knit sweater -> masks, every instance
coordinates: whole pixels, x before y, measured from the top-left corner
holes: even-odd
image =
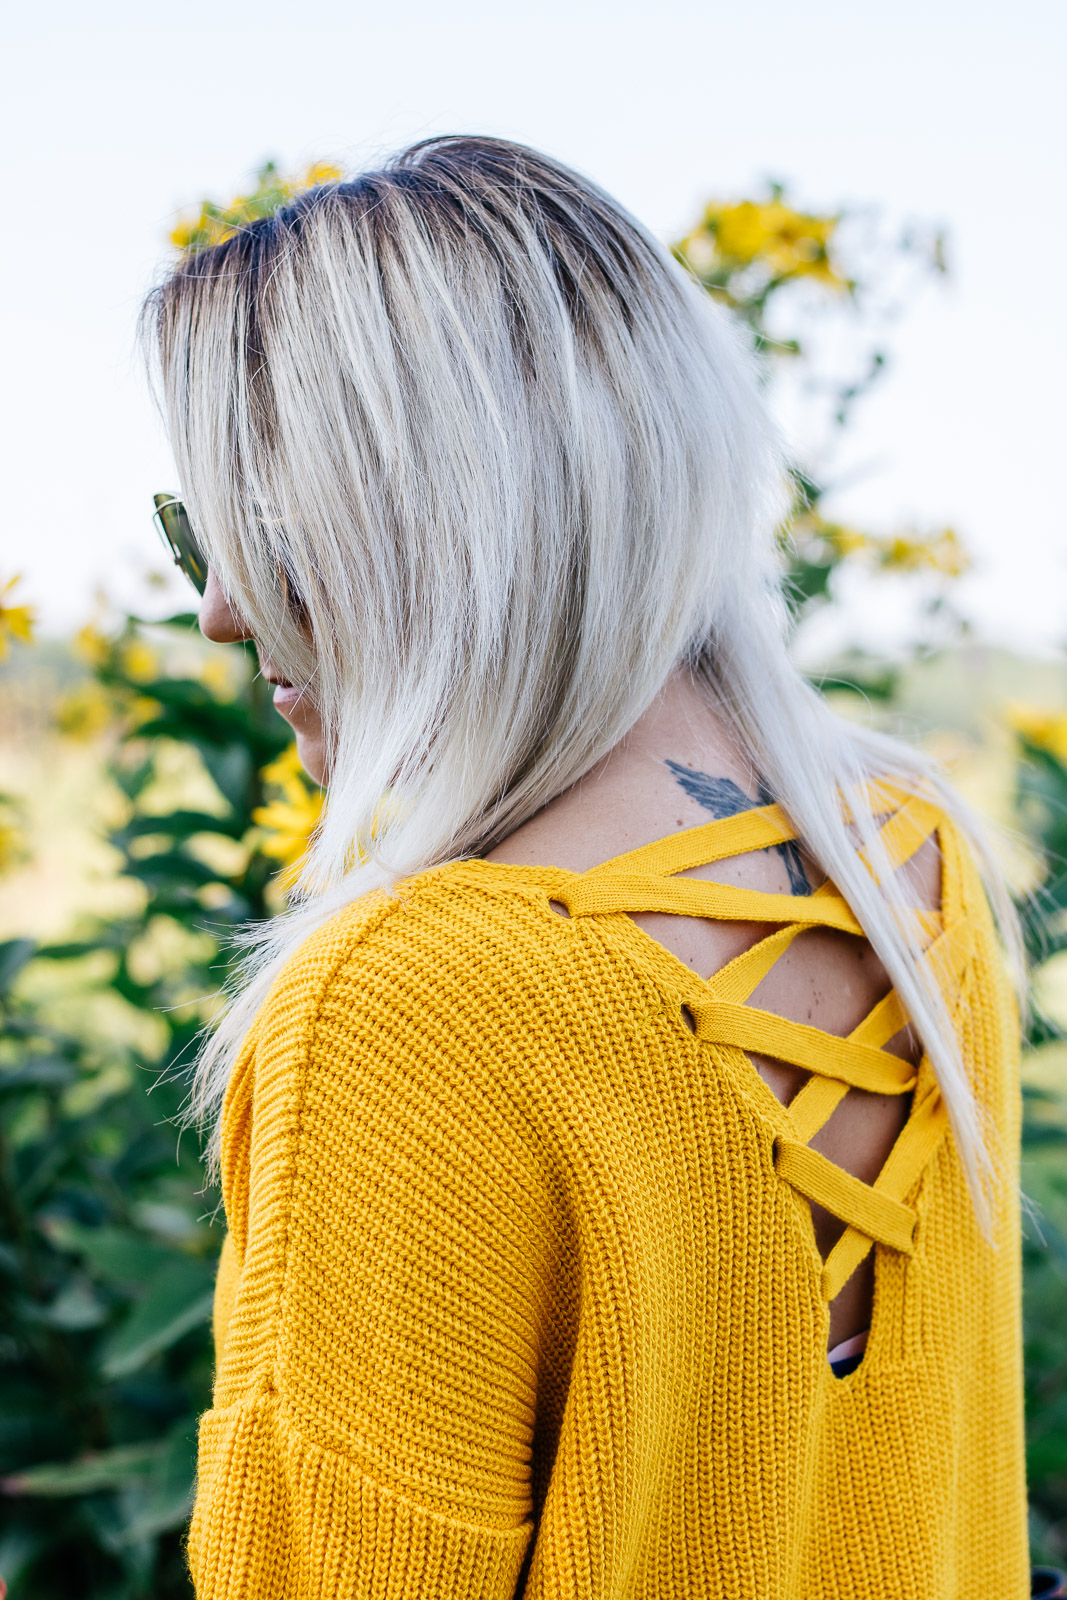
[[[981,1236],[929,1060],[916,1069],[883,1049],[905,1016],[893,993],[845,1040],[745,1003],[761,976],[804,926],[863,931],[831,884],[806,897],[769,895],[678,875],[701,863],[795,837],[775,806],[679,833],[586,873],[467,859],[430,870],[335,915],[289,962],[260,1013],[229,1085],[222,1129],[227,1238],[217,1281],[214,1405],[203,1417],[189,1558],[199,1600],[549,1600],[960,1600],[972,1594],[1014,1600],[1029,1594],[1022,1434],[1019,1213],[1004,1188],[992,1249]],[[923,801],[907,801],[882,831],[898,861],[936,828],[942,855],[942,910],[919,917],[951,1007],[971,1078],[1015,1176],[1019,1124],[1018,1025],[977,871],[955,828]],[[835,1167],[807,1143],[850,1087],[912,1096],[910,1117],[873,1187]],[[707,981],[689,970],[626,914],[646,910],[758,920],[778,930]],[[870,1339],[858,1369],[838,1379],[827,1364],[829,1302],[872,1247],[876,1286]],[[791,1061],[812,1074],[787,1108],[759,1077],[747,1051]],[[814,1246],[812,1199],[850,1224],[825,1263]]]

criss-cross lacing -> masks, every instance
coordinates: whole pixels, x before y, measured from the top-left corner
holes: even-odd
[[[782,925],[705,980],[695,974],[679,1000],[692,1018],[697,1041],[756,1053],[790,1064],[812,1074],[782,1112],[787,1131],[774,1139],[774,1159],[777,1176],[847,1225],[823,1264],[822,1289],[827,1302],[837,1295],[876,1242],[908,1256],[913,1252],[916,1212],[906,1200],[948,1127],[947,1113],[933,1076],[883,1048],[908,1022],[907,1012],[892,989],[845,1038],[749,1005],[749,996],[800,932],[817,927],[839,930],[863,938],[865,933],[847,903],[827,880],[810,896],[782,895],[677,875],[734,856],[795,840],[797,835],[778,805],[771,804],[693,828],[614,858],[573,879],[553,896],[572,917],[627,915],[651,912]],[[887,1095],[914,1094],[910,1115],[873,1185],[855,1177],[812,1148],[810,1142],[851,1088]],[[940,982],[958,986],[973,952],[966,923],[949,921],[942,912],[914,911],[925,960],[935,964]],[[902,867],[938,828],[940,814],[934,805],[914,795],[904,800],[880,828],[880,839],[894,868]]]

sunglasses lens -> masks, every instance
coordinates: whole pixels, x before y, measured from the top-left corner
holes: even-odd
[[[207,563],[194,535],[183,503],[173,495],[161,493],[154,496],[155,517],[172,558],[202,597],[205,591],[207,579]]]

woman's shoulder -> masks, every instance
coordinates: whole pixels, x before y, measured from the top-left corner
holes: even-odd
[[[519,1160],[525,1143],[523,1110],[539,1072],[528,1042],[530,1009],[557,974],[558,1013],[566,1013],[565,941],[565,924],[548,908],[554,875],[458,860],[363,897],[332,916],[310,935],[285,965],[258,1014],[228,1093],[222,1128],[223,1181],[229,1225],[243,1238],[249,1195],[257,1186],[264,1206],[284,1214],[293,1182],[334,1193],[341,1173],[376,1151],[384,1162],[446,1127],[448,1140],[475,1159],[487,1130],[504,1128]],[[518,1093],[511,1068],[529,1064],[532,1077]]]
[[[319,928],[294,955],[293,961],[317,967],[371,960],[394,949],[408,959],[425,950],[444,962],[464,958],[464,944],[474,939],[483,950],[522,946],[542,932],[552,892],[575,875],[572,869],[548,863],[512,864],[486,857],[468,857],[440,864],[398,881],[389,888],[375,890],[341,909]]]
[[[564,954],[565,934],[551,908],[552,896],[571,874],[562,868],[506,865],[478,858],[452,861],[399,881],[388,890],[374,890],[333,914],[302,943],[281,972],[256,1022],[260,1046],[280,1029],[290,1036],[342,1026],[374,1028],[383,1041],[397,1032],[441,1020],[475,1029],[474,998],[486,1009],[494,996],[536,983],[537,972]]]

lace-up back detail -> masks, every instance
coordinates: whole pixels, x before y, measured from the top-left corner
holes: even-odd
[[[827,1302],[835,1298],[876,1243],[907,1256],[913,1249],[916,1213],[906,1201],[949,1124],[935,1079],[925,1058],[918,1068],[883,1047],[908,1024],[905,1008],[891,989],[845,1038],[752,1005],[750,996],[801,932],[819,927],[865,937],[850,907],[827,880],[809,896],[778,894],[680,875],[693,869],[798,838],[779,806],[771,804],[703,825],[613,858],[583,874],[555,897],[571,917],[630,915],[644,912],[779,925],[705,980],[679,963],[680,1001],[700,1043],[776,1059],[811,1074],[788,1105],[778,1103],[782,1126],[774,1141],[774,1170],[800,1195],[837,1216],[846,1227],[823,1264],[822,1291]],[[812,1148],[810,1143],[852,1088],[887,1096],[913,1095],[911,1112],[874,1184],[865,1183]],[[973,950],[965,925],[946,919],[943,912],[915,909],[927,959],[957,989]],[[901,868],[938,829],[941,814],[933,805],[915,796],[899,804],[881,827],[881,838],[893,867]]]

